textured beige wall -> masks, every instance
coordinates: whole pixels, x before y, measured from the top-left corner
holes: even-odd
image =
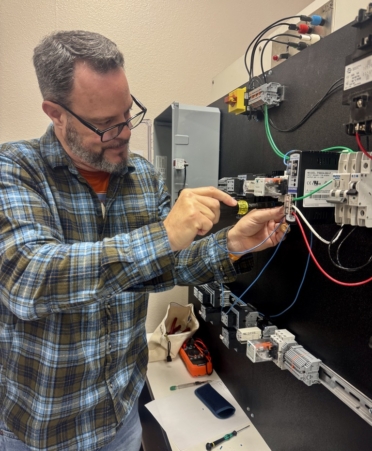
[[[116,42],[124,53],[126,61],[126,69],[132,91],[149,109],[148,116],[151,120],[175,100],[187,104],[206,105],[210,103],[212,78],[243,54],[251,39],[266,26],[279,18],[296,13],[312,1],[308,0],[267,0],[263,2],[247,0],[49,0],[0,0],[0,142],[38,136],[43,133],[48,122],[40,107],[41,100],[32,66],[32,50],[44,35],[55,29],[86,29],[104,34]]]
[[[295,14],[309,4],[312,0],[268,0],[259,2],[250,0],[47,0],[0,0],[0,142],[40,136],[44,131],[49,121],[41,109],[41,100],[32,64],[32,50],[43,36],[56,29],[84,29],[102,33],[116,42],[125,55],[127,74],[132,92],[148,107],[148,118],[152,120],[172,102],[176,101],[187,104],[208,105],[211,101],[211,79],[243,54],[253,37],[269,24],[285,16]],[[167,303],[173,300],[183,303],[187,303],[187,288],[177,288],[165,294],[159,294],[151,296],[148,331],[152,331],[164,315]]]

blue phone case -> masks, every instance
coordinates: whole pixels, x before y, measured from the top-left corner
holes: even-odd
[[[208,408],[217,418],[221,419],[225,419],[231,417],[235,412],[235,408],[224,398],[208,383],[200,387],[195,390],[195,394]]]

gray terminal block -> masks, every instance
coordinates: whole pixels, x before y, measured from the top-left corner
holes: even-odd
[[[291,347],[284,355],[284,363],[285,369],[289,370],[296,378],[302,381],[307,385],[310,386],[314,384],[319,383],[319,372],[321,360],[317,359],[307,351],[300,345],[291,346]]]

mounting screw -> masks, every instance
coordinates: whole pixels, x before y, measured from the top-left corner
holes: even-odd
[[[251,415],[252,419],[254,416],[253,412]]]
[[[372,413],[372,408],[369,408],[368,410],[371,415]]]

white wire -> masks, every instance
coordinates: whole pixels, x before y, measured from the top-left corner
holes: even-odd
[[[319,240],[328,245],[331,243],[331,241],[328,241],[321,237],[314,229],[307,220],[299,208],[294,205],[291,206],[302,219],[306,224],[311,231]],[[341,228],[336,238],[332,242],[333,243],[335,243],[339,238],[342,232],[342,228]]]

